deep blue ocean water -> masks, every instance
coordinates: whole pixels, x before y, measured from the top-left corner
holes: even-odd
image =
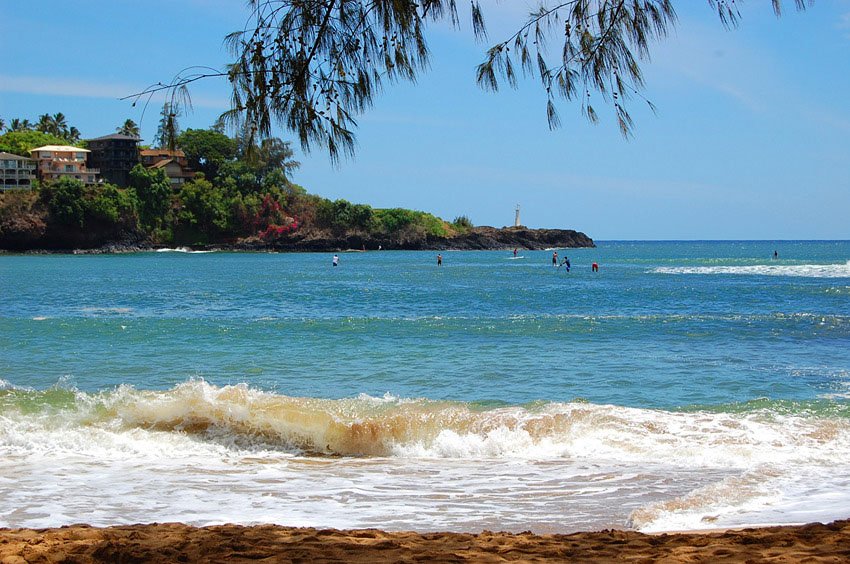
[[[523,251],[443,252],[443,267],[436,267],[436,252],[340,253],[340,267],[331,267],[332,253],[276,254],[163,252],[116,255],[0,255],[0,417],[8,429],[0,434],[0,451],[38,469],[37,458],[53,452],[52,466],[84,448],[64,443],[57,429],[116,433],[122,439],[142,432],[167,433],[171,440],[191,439],[191,447],[277,450],[298,460],[342,454],[368,481],[387,471],[363,469],[376,460],[426,460],[445,472],[458,458],[479,461],[484,476],[493,469],[481,461],[502,457],[537,466],[554,457],[558,471],[540,470],[541,484],[576,474],[575,461],[617,468],[619,479],[640,481],[641,471],[663,460],[669,441],[692,437],[695,457],[649,473],[657,480],[677,476],[677,485],[624,505],[625,488],[611,488],[605,512],[549,523],[550,505],[521,514],[538,530],[566,530],[601,525],[653,528],[807,520],[802,515],[846,517],[839,508],[821,514],[797,505],[814,492],[775,477],[777,462],[753,453],[774,448],[815,453],[791,467],[837,475],[829,469],[849,463],[850,331],[850,242],[600,242],[595,249],[558,249],[559,257],[570,256],[572,271],[551,266],[552,251]],[[480,520],[389,521],[368,509],[337,522],[315,507],[318,524],[420,528],[514,527],[506,516],[518,509],[497,495],[492,511],[479,507]],[[0,507],[0,525],[49,525],[84,519],[72,511],[44,509],[48,494],[33,484],[33,495],[18,492],[14,507]],[[721,485],[737,480],[752,480],[757,491],[743,501],[679,510],[663,504]],[[313,523],[307,517],[272,511],[238,514],[182,509],[189,513],[153,513],[192,522],[288,520],[292,524]],[[618,415],[619,427],[595,437],[592,449],[575,426],[580,407]],[[275,398],[289,407],[260,423],[234,423],[234,402],[255,415],[259,398]],[[713,459],[724,429],[754,422],[773,426],[736,439],[720,463]],[[825,442],[802,445],[782,432],[800,424]],[[100,524],[140,519],[126,508],[104,513]],[[820,493],[828,496],[850,484],[849,469]],[[647,439],[651,444],[638,456],[621,445]],[[363,422],[376,427],[369,447],[360,443]],[[62,503],[89,507],[72,490]],[[36,516],[10,516],[30,502]],[[111,457],[117,447],[111,442],[95,455]],[[198,405],[201,396],[210,410],[223,412],[209,417]],[[152,401],[169,415],[149,415]],[[113,404],[134,405],[132,417]],[[248,395],[237,401],[226,395],[236,390]],[[522,480],[519,470],[502,479]],[[494,432],[526,434],[498,438]],[[415,475],[404,488],[418,488]],[[292,412],[292,401],[308,402]],[[403,495],[391,507],[405,507]]]

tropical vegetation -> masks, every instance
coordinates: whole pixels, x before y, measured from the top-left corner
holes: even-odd
[[[258,139],[252,135],[228,136],[219,128],[180,130],[168,124],[171,129],[161,140],[180,148],[196,173],[194,179],[175,186],[162,169],[146,168],[140,164],[131,171],[129,186],[102,184],[87,186],[76,180],[67,178],[37,186],[36,190],[0,192],[0,243],[8,246],[8,241],[49,237],[94,245],[129,235],[140,236],[152,243],[171,245],[230,243],[248,241],[261,245],[271,245],[291,237],[312,237],[410,240],[429,236],[444,237],[469,230],[472,226],[467,217],[461,217],[450,223],[428,213],[398,208],[378,209],[340,199],[334,201],[311,194],[291,180],[299,165],[289,142],[276,138]],[[0,134],[0,149],[25,156],[34,146],[64,143],[69,138],[34,130],[21,129]],[[127,135],[135,133],[133,120],[128,120],[116,130]]]
[[[116,128],[116,133],[136,138],[140,138],[140,130],[138,125],[131,119],[127,119],[122,126]]]
[[[14,118],[7,121],[0,117],[0,151],[7,152],[24,156],[29,156],[29,151],[37,147],[47,145],[66,145],[77,146],[82,144],[80,131],[74,126],[68,124],[67,119],[63,113],[59,112],[51,115],[47,113],[40,115],[35,123],[27,119]]]

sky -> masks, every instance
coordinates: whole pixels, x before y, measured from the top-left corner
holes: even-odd
[[[742,21],[737,29],[725,30],[705,0],[674,0],[679,19],[672,35],[651,47],[652,60],[645,63],[646,97],[658,107],[655,114],[636,98],[630,106],[636,127],[632,139],[623,139],[608,108],[597,105],[601,123],[588,124],[576,103],[559,106],[562,128],[549,131],[543,91],[530,79],[516,88],[487,93],[475,85],[475,69],[488,46],[510,36],[537,2],[525,0],[481,0],[490,39],[476,43],[467,22],[459,30],[443,24],[430,27],[431,68],[414,83],[387,85],[372,107],[358,119],[356,156],[334,166],[323,151],[295,152],[301,165],[292,179],[314,194],[382,207],[405,207],[430,212],[449,220],[464,214],[476,225],[513,225],[515,205],[520,205],[522,224],[535,228],[579,229],[597,240],[782,239],[850,239],[850,0],[818,0],[804,13],[795,12],[789,0],[782,18],[775,18],[769,0],[751,0],[741,5]],[[35,5],[19,0],[0,0],[0,117],[36,120],[40,114],[62,112],[86,139],[110,134],[128,118],[140,124],[144,142],[150,143],[156,133],[162,99],[133,103],[120,100],[196,64],[220,69],[233,60],[222,44],[225,34],[243,28],[248,10],[242,0],[42,0]],[[181,128],[207,128],[229,107],[229,87],[224,79],[209,79],[192,85],[193,111],[180,119]],[[285,140],[294,136],[280,128],[274,133]]]

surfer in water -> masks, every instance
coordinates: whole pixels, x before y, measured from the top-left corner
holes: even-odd
[[[517,257],[518,248],[514,248],[513,252],[513,256],[516,257]]]
[[[442,266],[442,256],[443,255],[439,254],[437,256],[437,267]]]
[[[339,263],[339,258],[337,254],[334,254],[333,256],[332,263],[333,267],[337,267]]]
[[[558,262],[558,255],[557,251],[554,251],[552,257],[552,264],[553,266],[557,266]]]
[[[776,249],[773,254],[773,258],[776,259],[778,259],[778,252]]]
[[[569,258],[565,256],[562,263],[560,264],[558,268],[562,267],[560,266],[565,266],[565,270],[568,274],[569,273],[571,268],[571,264]]]

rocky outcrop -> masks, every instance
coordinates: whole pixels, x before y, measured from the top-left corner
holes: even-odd
[[[270,242],[257,237],[198,245],[176,244],[198,250],[224,250],[266,252],[322,252],[354,250],[492,250],[517,248],[527,250],[536,250],[550,248],[595,247],[593,240],[583,233],[572,230],[546,229],[476,227],[465,233],[450,237],[439,237],[408,232],[392,237],[376,237],[359,234],[338,235],[326,230],[301,229]],[[102,230],[84,231],[71,228],[62,232],[40,224],[20,223],[0,231],[0,248],[18,252],[56,252],[103,253],[135,252],[155,249],[163,246],[151,244],[144,233],[134,230],[127,230],[119,233]]]
[[[374,250],[378,249],[391,250],[492,250],[517,248],[531,250],[536,250],[556,247],[560,248],[575,247],[595,247],[593,240],[583,233],[572,230],[546,229],[476,227],[465,233],[450,237],[437,237],[429,235],[404,234],[397,237],[375,237],[360,235],[335,235],[326,231],[301,230],[273,241],[265,241],[258,238],[246,239],[232,246],[235,250],[260,251],[319,252],[353,250]]]
[[[463,235],[435,242],[444,243],[445,247],[430,247],[434,248],[445,248],[465,250],[476,250],[514,248],[536,250],[557,247],[562,248],[595,247],[593,240],[584,233],[572,230],[550,229],[530,229],[522,227],[516,227],[498,229],[490,227],[478,227]]]
[[[110,253],[115,252],[127,252],[150,249],[151,245],[146,234],[137,229],[131,228],[122,229],[113,225],[94,225],[84,229],[46,224],[37,214],[26,214],[0,221],[0,250],[16,252],[61,252],[84,251]]]

